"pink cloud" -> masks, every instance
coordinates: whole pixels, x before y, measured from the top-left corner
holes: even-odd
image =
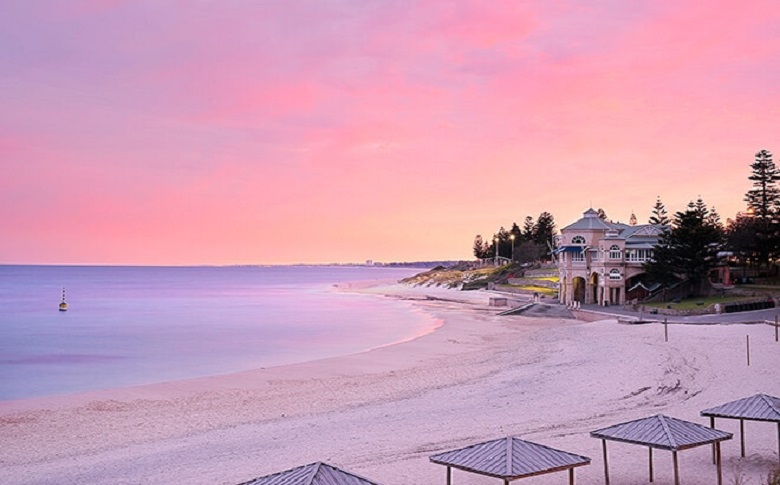
[[[0,67],[3,71],[0,153],[7,167],[0,201],[17,209],[0,217],[11,234],[0,246],[0,256],[8,261],[201,262],[264,262],[468,258],[473,237],[549,209],[563,227],[591,204],[625,221],[633,209],[642,220],[659,194],[673,211],[700,194],[725,217],[741,209],[752,153],[777,143],[779,71],[773,66],[780,40],[775,26],[780,14],[773,2],[678,2],[673,4],[609,2],[444,3],[294,2],[270,3],[182,2],[113,2],[105,0],[52,10],[13,6],[0,22]],[[45,244],[57,233],[57,249]]]

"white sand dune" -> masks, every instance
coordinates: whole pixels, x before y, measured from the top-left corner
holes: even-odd
[[[593,458],[592,465],[576,469],[577,484],[603,484],[602,444],[588,435],[591,430],[659,413],[707,425],[708,420],[699,416],[700,410],[757,393],[780,395],[780,346],[768,325],[669,325],[670,341],[666,342],[661,324],[629,325],[610,320],[592,322],[495,316],[497,310],[487,307],[488,294],[394,285],[363,288],[359,291],[401,298],[445,323],[434,332],[414,340],[351,356],[209,378],[69,396],[0,403],[0,484],[137,483],[231,484],[316,461],[324,461],[388,485],[445,484],[445,468],[428,462],[429,455],[475,443],[511,435]],[[770,465],[778,461],[778,430],[775,424],[747,422],[747,458],[739,459],[738,421],[718,420],[718,427],[736,435],[723,446],[725,484],[738,472],[758,485]],[[647,448],[610,442],[610,471],[613,484],[647,484]],[[687,485],[710,485],[716,482],[709,446],[680,452],[681,482]],[[655,451],[656,484],[673,483],[671,453]],[[501,481],[455,470],[454,484],[495,484]],[[554,474],[517,481],[538,485],[567,483],[566,474]],[[747,367],[745,339],[750,335],[751,365]]]

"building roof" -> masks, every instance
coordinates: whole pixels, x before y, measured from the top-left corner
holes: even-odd
[[[560,230],[562,231],[567,230],[606,230],[615,229],[612,224],[599,218],[597,212],[591,208],[584,213],[582,218],[567,226]]]
[[[488,476],[510,480],[568,469],[590,464],[590,458],[558,450],[542,445],[522,440],[516,437],[508,437],[473,445],[467,447],[430,456],[430,460],[434,463],[445,465]]]
[[[653,416],[615,425],[591,432],[592,437],[648,446],[654,448],[676,451],[725,440],[732,438],[732,434],[691,422],[660,415]]]
[[[654,283],[647,286],[641,281],[640,281],[626,291],[631,292],[637,289],[637,288],[641,288],[647,291],[652,292],[656,290],[662,286],[658,283]]]
[[[584,213],[582,218],[563,228],[560,232],[574,230],[596,230],[617,231],[620,238],[638,237],[652,240],[656,240],[663,230],[664,226],[651,224],[635,225],[634,226],[621,223],[617,223],[606,221],[598,217],[598,213],[591,208]]]
[[[302,466],[274,474],[261,477],[239,484],[240,485],[379,485],[378,483],[358,476],[322,462],[317,462]]]
[[[588,248],[584,247],[586,246],[576,245],[565,245],[567,246],[562,246],[557,248],[555,251],[557,253],[565,252],[574,253],[581,253]]]
[[[719,406],[701,411],[701,416],[719,417],[763,421],[780,422],[780,398],[775,397],[763,394],[756,394],[756,395],[723,404]]]
[[[631,238],[638,239],[643,238],[651,240],[657,240],[665,230],[667,226],[651,224],[642,224],[644,225],[627,226],[621,235],[627,238]]]
[[[633,242],[635,241],[626,241],[626,250],[637,249],[654,249],[656,245],[651,242],[643,241]]]

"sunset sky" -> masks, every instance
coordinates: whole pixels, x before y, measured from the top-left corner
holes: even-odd
[[[549,210],[560,228],[576,220],[588,207],[603,208],[611,219],[627,222],[632,211],[645,223],[658,195],[672,213],[700,196],[725,219],[743,209],[751,163],[757,150],[768,149],[780,159],[780,1],[763,1],[573,1],[172,0],[13,0],[0,3],[0,263],[63,264],[253,264],[470,259],[474,235],[490,236],[499,228]]]

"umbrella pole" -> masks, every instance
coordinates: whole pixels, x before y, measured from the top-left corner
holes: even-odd
[[[575,481],[574,480],[574,468],[570,468],[569,471],[569,483],[570,485],[574,485]]]
[[[649,447],[649,481],[652,482],[654,481],[653,464],[653,451],[652,447]]]
[[[606,440],[602,439],[602,445],[604,462],[605,484],[606,485],[610,485],[609,475],[608,468],[607,447]]]
[[[712,454],[713,464],[716,464],[716,444],[712,444]],[[713,430],[715,427],[715,418],[714,416],[710,416],[710,426]]]
[[[716,449],[717,457],[717,485],[722,485],[722,470],[721,453],[720,440],[714,444]]]
[[[679,473],[678,458],[677,451],[672,451],[673,457],[674,473],[675,479],[675,485],[680,485],[679,477]]]
[[[740,418],[740,429],[741,451],[741,457],[745,458],[745,446],[744,425],[744,420]]]
[[[447,466],[447,485],[451,485],[452,483],[452,470],[450,466]]]

